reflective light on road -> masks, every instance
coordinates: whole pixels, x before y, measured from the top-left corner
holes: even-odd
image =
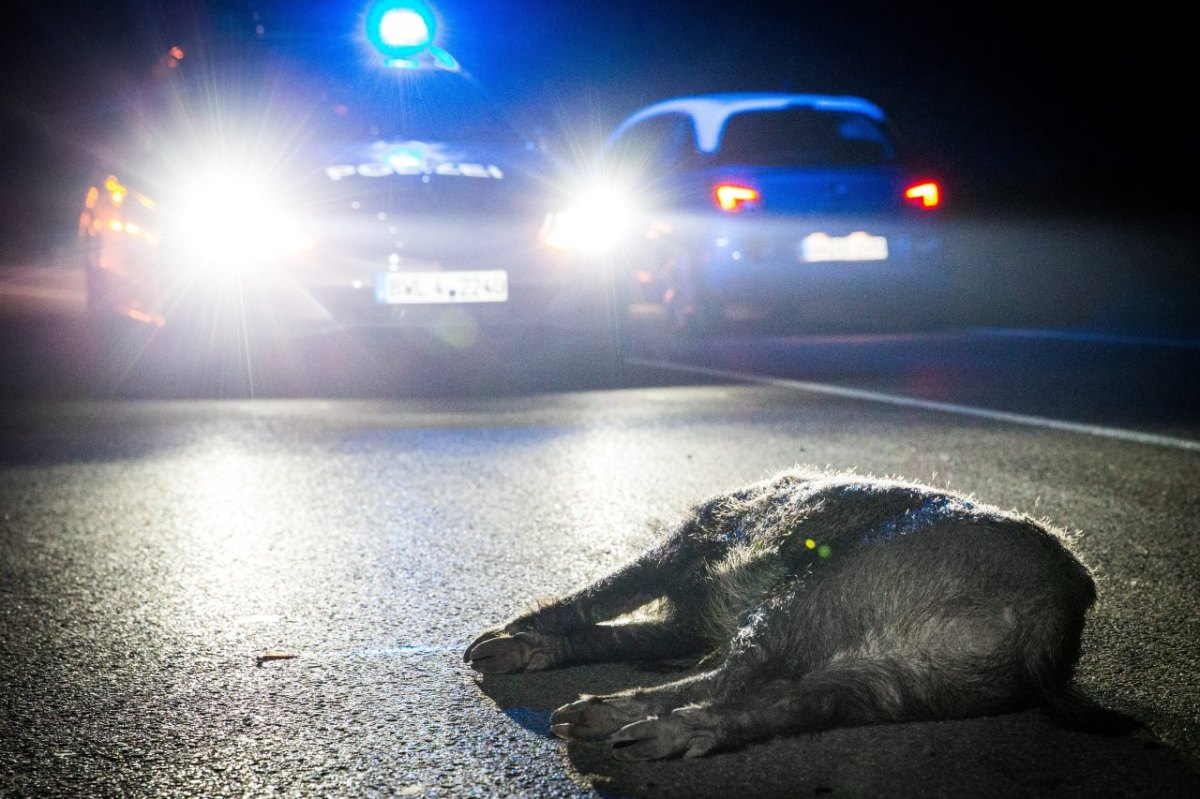
[[[289,603],[275,589],[280,574],[287,571],[287,557],[280,557],[287,531],[278,528],[279,519],[295,518],[295,488],[265,456],[227,441],[219,440],[181,453],[180,460],[171,465],[171,473],[177,476],[168,487],[177,496],[175,501],[180,513],[175,521],[178,544],[187,550],[183,563],[204,564],[203,570],[175,575],[175,582],[187,591],[186,602],[207,626],[227,620],[230,635],[244,635],[284,617]],[[260,623],[246,624],[246,619],[256,619]]]

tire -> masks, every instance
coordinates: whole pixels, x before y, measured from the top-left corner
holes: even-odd
[[[575,366],[574,373],[580,382],[580,389],[603,390],[623,387],[625,379],[624,343],[620,328],[614,325],[597,333],[596,340],[578,346],[572,356]]]
[[[718,327],[718,314],[705,294],[700,276],[692,258],[684,254],[676,254],[671,259],[666,269],[667,283],[662,299],[664,318],[669,330],[677,336],[691,338],[707,336]]]
[[[152,331],[141,325],[118,315],[111,306],[106,275],[85,252],[84,265],[86,300],[86,325],[91,361],[90,378],[95,389],[103,395],[127,395],[140,381],[139,374],[144,368],[144,356],[151,348]]]
[[[546,346],[527,354],[531,357],[524,367],[531,381],[526,385],[533,390],[562,391],[585,391],[614,389],[623,386],[625,370],[623,338],[618,327],[614,325],[590,333],[572,332],[566,338],[548,337]]]

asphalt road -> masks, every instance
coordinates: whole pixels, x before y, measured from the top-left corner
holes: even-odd
[[[1194,796],[1200,782],[1196,520],[1196,452],[753,386],[705,386],[470,400],[324,401],[8,404],[0,427],[1,597],[5,616],[0,654],[0,795],[37,797],[314,795],[529,796]],[[877,727],[790,738],[699,761],[620,765],[600,746],[562,744],[548,735],[548,712],[578,695],[677,677],[626,667],[583,667],[536,675],[479,680],[460,661],[463,647],[476,633],[534,600],[600,575],[649,542],[647,519],[798,462],[929,480],[1081,530],[1078,551],[1098,571],[1103,598],[1087,629],[1078,679],[1088,692],[1149,722],[1154,734],[1108,739],[1058,729],[1037,711],[969,721]],[[260,661],[270,651],[297,657]]]
[[[128,400],[97,394],[71,327],[77,314],[70,290],[26,289],[21,314],[6,316],[0,385],[0,796],[1200,796],[1199,440],[1194,346],[1189,338],[1075,331],[947,331],[936,335],[750,340],[736,336],[692,345],[640,338],[627,387],[609,391],[251,400]],[[547,730],[550,710],[580,695],[654,683],[680,675],[632,666],[598,666],[481,680],[461,662],[463,648],[482,628],[611,569],[651,540],[647,520],[669,516],[701,498],[799,463],[902,475],[1040,516],[1077,535],[1077,550],[1098,576],[1101,598],[1085,632],[1079,684],[1092,696],[1135,715],[1150,726],[1148,733],[1107,739],[1056,727],[1038,711],[956,722],[880,726],[797,736],[703,759],[630,765],[612,760],[604,747],[555,740]],[[52,305],[31,313],[28,294]]]

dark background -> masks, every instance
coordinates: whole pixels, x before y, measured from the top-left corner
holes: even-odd
[[[1197,168],[1189,108],[1195,97],[1191,33],[1180,11],[1142,3],[1135,12],[1119,6],[984,4],[864,1],[767,3],[520,0],[446,0],[435,4],[441,20],[441,42],[522,121],[564,152],[590,150],[600,134],[640,105],[673,94],[730,90],[783,90],[860,94],[887,109],[917,155],[945,180],[949,212],[1068,214],[1079,212],[1151,217],[1193,213]],[[256,8],[266,28],[324,36],[352,36],[363,1],[292,2],[123,0],[99,3],[9,0],[0,12],[4,64],[0,104],[0,261],[31,260],[70,239],[85,183],[92,111],[146,76],[167,47],[213,20],[247,20]]]

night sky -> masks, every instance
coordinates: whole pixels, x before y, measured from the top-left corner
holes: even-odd
[[[1142,5],[1137,13],[1102,7],[1071,11],[1048,4],[989,4],[863,1],[756,3],[523,0],[445,0],[437,4],[445,46],[522,121],[561,146],[584,146],[639,105],[674,94],[731,90],[782,90],[859,94],[883,105],[919,156],[944,176],[952,208],[1009,212],[1099,210],[1147,215],[1196,207],[1182,196],[1197,179],[1196,139],[1189,120],[1195,96],[1192,34],[1178,11]],[[198,7],[241,11],[257,4],[247,0],[220,0],[214,3],[126,0],[98,3],[9,0],[0,12],[5,58],[0,97],[0,258],[52,243],[73,224],[84,157],[78,120],[81,109],[103,102],[146,71]],[[361,4],[353,0],[321,0],[315,3],[260,2],[269,23],[272,7],[296,9],[328,33],[352,24]]]

